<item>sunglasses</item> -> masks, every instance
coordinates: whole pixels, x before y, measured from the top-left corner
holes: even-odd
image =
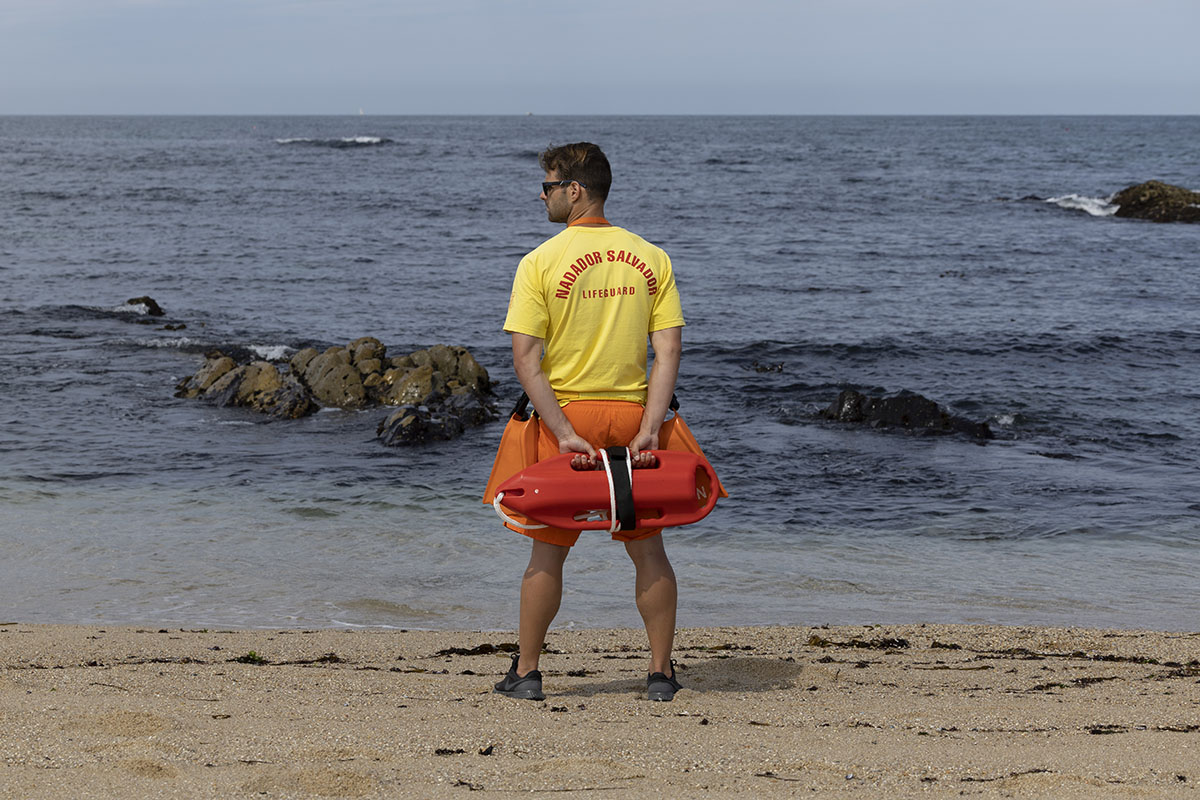
[[[548,195],[554,187],[568,185],[572,183],[578,183],[580,187],[587,188],[587,185],[574,180],[561,180],[557,181],[542,182],[541,186],[543,193]]]

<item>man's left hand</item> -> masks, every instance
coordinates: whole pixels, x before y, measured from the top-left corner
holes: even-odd
[[[632,467],[637,468],[646,468],[656,466],[657,460],[653,453],[648,451],[658,449],[659,442],[656,434],[640,433],[629,443],[632,459]]]

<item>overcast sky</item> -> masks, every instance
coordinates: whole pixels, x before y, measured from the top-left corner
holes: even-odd
[[[0,114],[49,113],[358,114],[591,114],[1195,114],[1200,113],[1200,0],[588,0],[0,0]]]

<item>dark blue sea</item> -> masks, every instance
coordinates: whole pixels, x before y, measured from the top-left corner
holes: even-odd
[[[544,219],[536,154],[549,144],[586,139],[602,144],[617,171],[608,215],[671,253],[688,323],[677,397],[732,496],[703,522],[665,534],[681,583],[680,625],[957,622],[1196,630],[1200,599],[1200,227],[1116,219],[1111,194],[1148,178],[1200,189],[1200,117],[347,117],[0,117],[0,617],[20,622],[262,627],[514,628],[527,545],[479,502],[502,423],[479,426],[453,442],[387,449],[374,438],[385,408],[271,422],[248,411],[174,398],[174,388],[214,348],[248,348],[269,359],[374,335],[396,356],[437,343],[466,346],[491,373],[502,410],[519,394],[501,325],[517,259],[559,229]],[[567,562],[567,591],[557,625],[639,626],[625,551],[600,533],[584,539]],[[990,442],[843,426],[818,416],[846,388],[878,395],[915,391],[996,432]],[[149,294],[168,314],[150,318],[125,300]]]

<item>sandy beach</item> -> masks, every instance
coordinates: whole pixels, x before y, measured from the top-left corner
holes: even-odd
[[[230,631],[0,624],[0,793],[4,798],[257,797],[464,797],[468,796],[693,797],[706,796],[1168,798],[1200,796],[1200,633],[952,626],[710,628],[680,630],[676,655],[685,688],[672,703],[650,703],[643,696],[647,655],[641,630],[552,631],[542,663],[547,700],[517,701],[493,694],[490,686],[506,668],[515,636],[505,632],[292,630]]]

